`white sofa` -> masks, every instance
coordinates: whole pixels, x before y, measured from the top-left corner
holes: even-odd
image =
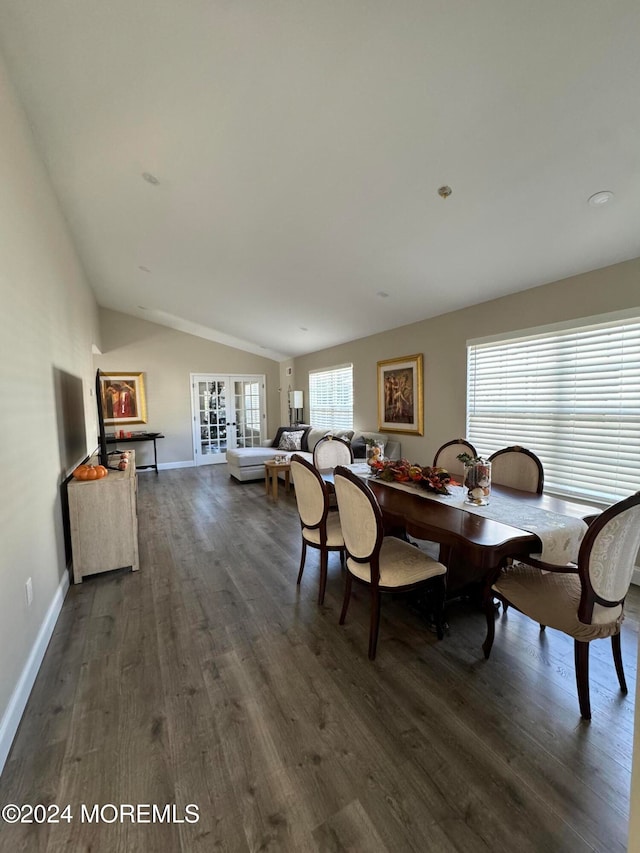
[[[314,445],[324,436],[331,433],[346,438],[348,433],[352,434],[350,438],[355,458],[364,458],[364,438],[371,438],[385,444],[384,454],[386,458],[398,459],[401,455],[401,446],[399,441],[381,433],[358,430],[354,431],[318,429],[302,425],[298,427],[281,427],[274,439],[268,440],[258,447],[242,448],[227,451],[226,457],[230,476],[241,482],[252,481],[264,478],[264,463],[272,459],[277,455],[290,455],[295,452],[312,462]],[[281,449],[273,443],[283,431],[300,431],[305,433],[301,450],[294,451]]]

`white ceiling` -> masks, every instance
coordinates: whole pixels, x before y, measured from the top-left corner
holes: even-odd
[[[640,2],[631,0],[235,0],[0,0],[0,47],[26,109],[99,304],[279,359],[312,351],[640,255]],[[614,191],[614,201],[600,208],[588,206],[587,197],[600,190]],[[443,183],[454,189],[447,201],[436,194]],[[158,177],[158,186],[141,179],[145,171]]]

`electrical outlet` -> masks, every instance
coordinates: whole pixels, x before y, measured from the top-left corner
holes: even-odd
[[[30,576],[25,583],[25,589],[27,606],[31,607],[33,600],[33,590],[32,579]]]

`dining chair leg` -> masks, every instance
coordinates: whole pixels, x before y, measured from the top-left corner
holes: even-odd
[[[344,570],[346,566],[345,551],[344,547],[339,550],[341,567]]]
[[[343,625],[345,621],[350,600],[352,585],[352,575],[347,571],[345,582],[345,588],[342,611],[339,620],[339,624]]]
[[[434,620],[436,628],[436,632],[438,640],[442,640],[444,636],[444,625],[445,621],[444,616],[446,589],[446,575],[441,575],[435,580],[434,589]]]
[[[623,666],[621,647],[621,636],[619,632],[611,637],[612,645],[613,657],[621,691],[625,694],[628,692]]]
[[[591,715],[589,689],[589,642],[574,640],[576,677],[579,702],[581,717],[586,720],[591,720]]]
[[[372,586],[371,591],[371,617],[370,624],[369,647],[368,656],[370,660],[374,660],[376,655],[377,643],[379,630],[380,612],[380,592],[377,588]]]
[[[490,594],[485,594],[484,601],[484,605],[487,627],[487,632],[485,640],[482,647],[485,659],[489,658],[494,640],[495,636],[495,625],[496,613],[493,600],[493,596]]]
[[[324,548],[320,548],[320,580],[319,587],[318,604],[323,604],[324,600],[327,580],[328,566],[328,551]]]
[[[306,556],[307,545],[306,540],[302,539],[302,548],[301,559],[297,581],[297,585],[300,585],[303,574],[305,564]]]

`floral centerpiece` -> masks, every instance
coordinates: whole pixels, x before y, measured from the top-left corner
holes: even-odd
[[[446,495],[450,494],[447,484],[457,485],[445,468],[435,467],[425,467],[411,463],[404,458],[398,460],[373,461],[370,466],[374,477],[386,482],[401,482],[409,484],[413,483],[419,487],[440,494]]]
[[[489,503],[491,488],[491,462],[483,457],[472,456],[467,453],[463,453],[456,456],[464,465],[464,475],[463,484],[467,491],[466,502],[477,505],[485,505]]]

